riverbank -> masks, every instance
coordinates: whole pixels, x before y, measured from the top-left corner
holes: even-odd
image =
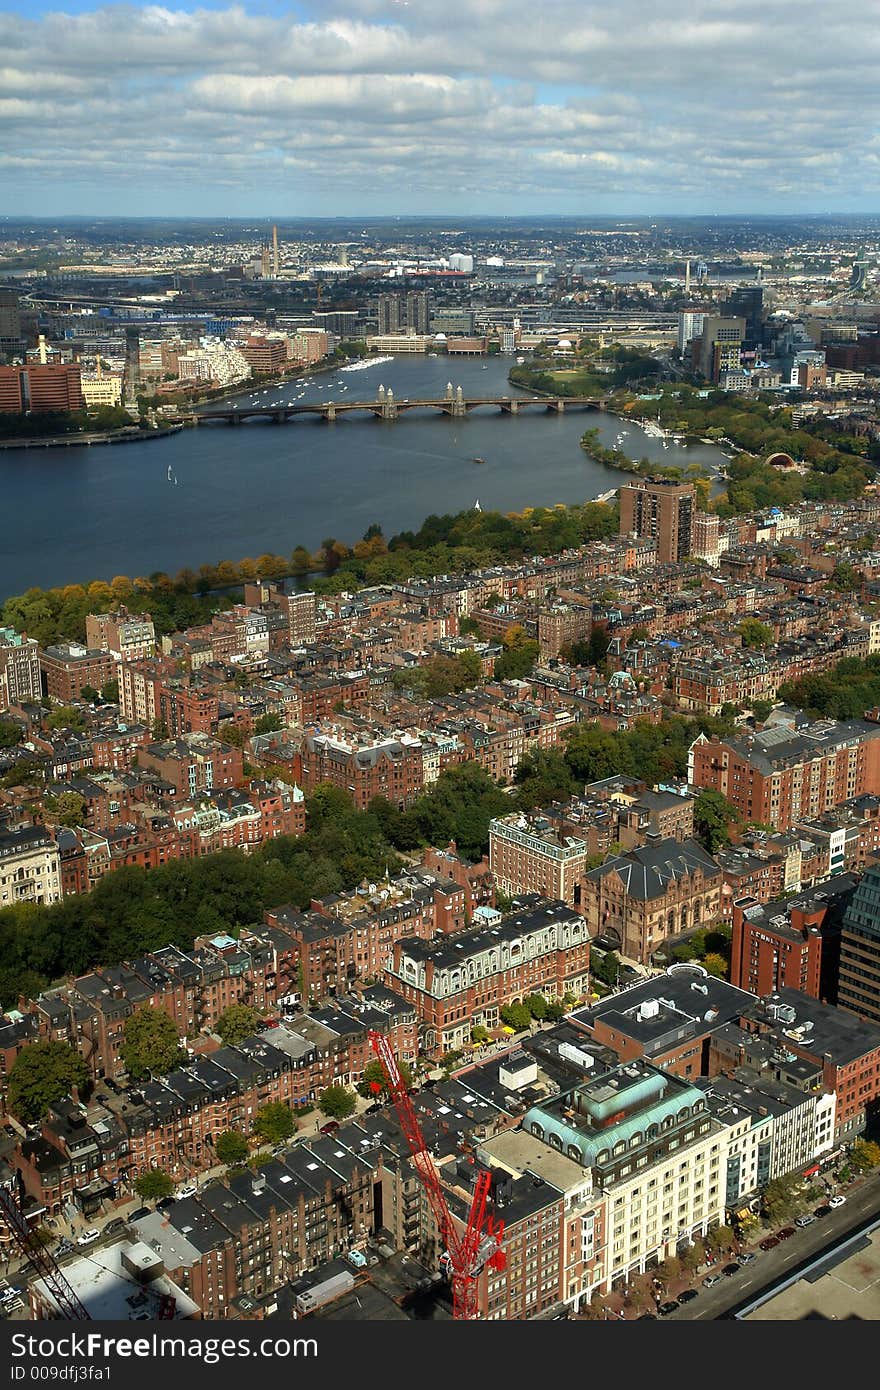
[[[139,443],[179,433],[183,428],[182,424],[177,423],[170,425],[147,429],[135,427],[108,433],[76,433],[59,436],[32,436],[0,441],[0,450],[10,450],[111,445],[127,443]]]

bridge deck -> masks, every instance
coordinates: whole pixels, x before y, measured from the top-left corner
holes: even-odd
[[[504,413],[517,413],[524,408],[539,407],[550,413],[563,411],[571,407],[602,409],[606,406],[608,398],[580,397],[498,397],[419,399],[352,401],[333,401],[265,406],[258,405],[209,410],[195,413],[193,418],[200,422],[213,420],[229,422],[262,418],[279,420],[311,415],[326,418],[361,411],[392,419],[401,414],[420,409],[437,411],[449,415],[459,415],[483,407],[494,407]]]

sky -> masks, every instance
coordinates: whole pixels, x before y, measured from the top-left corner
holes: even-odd
[[[268,0],[243,6],[216,1],[195,7],[0,0],[0,213],[10,216],[122,215],[273,217],[358,215],[611,215],[876,212],[880,209],[880,0],[691,0],[663,5],[651,0],[336,0],[294,5]]]

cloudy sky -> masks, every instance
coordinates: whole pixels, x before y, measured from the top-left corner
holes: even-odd
[[[253,215],[808,212],[880,210],[880,0],[688,0],[664,5],[652,0],[320,0],[311,3],[212,3],[190,8],[129,4],[98,6],[82,0],[0,0],[0,212],[7,214]]]

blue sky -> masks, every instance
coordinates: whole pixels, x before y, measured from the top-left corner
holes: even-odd
[[[0,17],[0,210],[5,215],[124,214],[267,216],[362,214],[589,214],[875,212],[880,208],[880,104],[875,97],[880,45],[876,0],[834,5],[825,0],[688,0],[672,9],[640,0],[383,0],[330,0],[312,5],[207,3],[191,6],[7,0]]]

